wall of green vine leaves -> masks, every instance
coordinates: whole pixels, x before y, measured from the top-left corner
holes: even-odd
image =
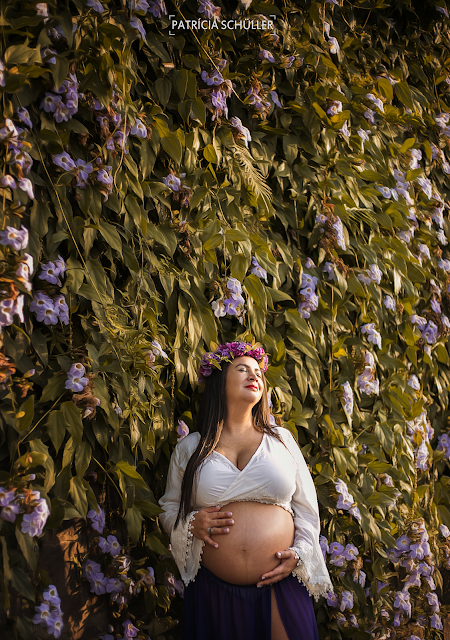
[[[74,522],[81,525],[83,544],[74,562],[78,582],[108,611],[104,629],[89,627],[89,616],[78,638],[179,638],[183,591],[157,519],[170,452],[192,423],[199,398],[196,362],[215,343],[238,339],[262,341],[272,358],[267,375],[275,417],[297,436],[315,479],[321,508],[323,547],[337,595],[317,605],[320,638],[440,638],[449,609],[448,578],[450,565],[449,406],[450,266],[448,204],[450,165],[450,80],[449,19],[445,3],[372,0],[311,2],[167,2],[162,0],[11,2],[3,2],[0,15],[1,162],[0,299],[0,569],[3,606],[1,622],[9,637],[75,637],[65,606],[68,594],[54,586],[56,575],[39,558],[50,537]]]

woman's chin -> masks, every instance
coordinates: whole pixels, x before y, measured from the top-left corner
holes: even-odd
[[[261,399],[262,395],[262,393],[258,391],[258,392],[255,391],[250,389],[246,389],[242,394],[242,398],[247,402],[253,406],[257,404]]]

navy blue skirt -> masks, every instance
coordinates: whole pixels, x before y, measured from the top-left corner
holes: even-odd
[[[183,640],[271,640],[271,584],[260,588],[255,585],[235,585],[225,582],[201,565],[194,581],[185,588],[184,597],[184,609]],[[312,600],[305,587],[291,574],[273,585],[280,616],[289,640],[318,640],[318,632]]]

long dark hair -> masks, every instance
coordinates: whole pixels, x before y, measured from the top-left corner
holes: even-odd
[[[214,449],[218,443],[227,414],[227,406],[225,390],[227,373],[230,363],[223,362],[220,370],[215,370],[206,378],[205,387],[201,403],[195,421],[195,427],[200,433],[201,437],[197,447],[189,459],[183,478],[181,488],[181,497],[179,510],[175,524],[176,527],[180,519],[184,522],[191,510],[195,489],[196,473],[201,464]],[[280,440],[279,436],[274,432],[270,425],[270,413],[267,396],[267,387],[264,374],[262,371],[263,391],[261,399],[252,409],[253,425],[256,430],[270,435]]]

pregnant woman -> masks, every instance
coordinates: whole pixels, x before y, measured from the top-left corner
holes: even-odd
[[[311,595],[317,599],[333,589],[319,544],[320,525],[316,493],[312,478],[296,441],[287,429],[271,426],[264,372],[267,368],[267,357],[262,348],[241,341],[220,345],[214,353],[204,354],[200,368],[200,381],[206,385],[196,424],[198,431],[187,436],[178,443],[171,458],[165,495],[159,500],[164,511],[159,520],[170,535],[172,552],[186,587],[183,640],[317,640],[318,636]]]

